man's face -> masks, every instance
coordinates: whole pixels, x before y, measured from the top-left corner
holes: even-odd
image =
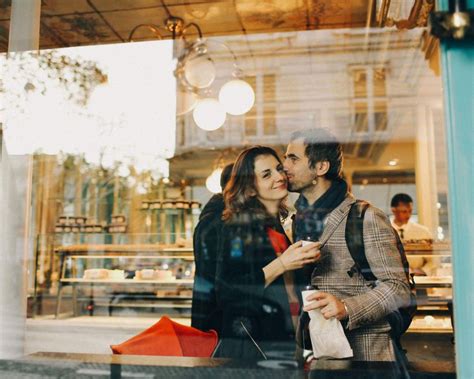
[[[411,216],[412,212],[412,204],[410,203],[406,203],[400,202],[396,207],[392,207],[391,209],[396,221],[399,223],[406,224],[409,220]]]
[[[305,145],[303,139],[298,139],[293,141],[288,145],[284,161],[284,169],[287,175],[288,183],[288,190],[292,192],[300,192],[312,185],[312,182],[315,177],[315,170],[310,168],[308,158],[305,154]]]

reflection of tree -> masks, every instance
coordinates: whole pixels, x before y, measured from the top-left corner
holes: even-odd
[[[44,95],[50,86],[58,86],[65,90],[67,99],[73,101],[79,105],[85,105],[93,89],[98,85],[107,81],[107,75],[97,66],[96,62],[62,55],[55,51],[43,51],[40,53],[33,52],[11,53],[5,58],[3,80],[0,80],[0,92],[5,92],[8,97],[12,98],[13,102],[18,106],[26,93],[37,91]]]

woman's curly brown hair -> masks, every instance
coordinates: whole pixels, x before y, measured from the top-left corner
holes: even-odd
[[[234,164],[230,179],[223,191],[225,206],[222,219],[227,222],[236,215],[246,213],[256,217],[270,218],[272,217],[262,203],[254,195],[257,191],[256,185],[255,166],[256,159],[260,156],[274,156],[280,164],[282,163],[276,152],[272,148],[263,146],[255,146],[246,149],[240,153]],[[279,208],[279,214],[281,218],[286,218],[288,214],[288,210],[283,200]]]

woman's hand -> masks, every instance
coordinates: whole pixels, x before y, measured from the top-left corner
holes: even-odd
[[[320,259],[321,255],[319,248],[321,247],[319,242],[310,243],[303,247],[302,245],[302,241],[298,241],[287,248],[287,250],[263,268],[265,279],[265,286],[267,286],[281,275],[288,271],[299,269],[308,264],[316,263]]]
[[[303,247],[302,245],[302,241],[298,241],[288,247],[286,251],[280,255],[277,259],[281,261],[284,271],[289,271],[299,269],[303,267],[308,264],[312,264],[318,261],[321,257],[320,246],[320,242],[313,242]]]

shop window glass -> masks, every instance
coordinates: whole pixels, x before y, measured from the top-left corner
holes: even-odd
[[[451,319],[452,284],[446,154],[440,77],[430,70],[418,45],[422,30],[399,31],[383,28],[374,32],[356,28],[292,31],[286,25],[276,33],[256,33],[208,36],[210,58],[200,63],[213,74],[212,84],[205,88],[188,88],[175,76],[176,64],[186,46],[181,40],[60,49],[44,53],[60,66],[50,65],[57,75],[65,61],[86,69],[87,86],[78,85],[71,98],[89,87],[89,105],[74,104],[69,113],[63,113],[64,82],[39,73],[45,65],[28,66],[29,82],[6,90],[27,100],[18,103],[26,109],[2,107],[3,143],[15,153],[32,155],[31,188],[30,231],[31,245],[29,269],[27,353],[45,351],[109,353],[108,346],[124,343],[123,319],[142,331],[146,319],[158,322],[163,315],[189,327],[197,279],[193,234],[210,198],[221,192],[220,174],[248,146],[261,145],[272,147],[283,160],[293,131],[321,127],[331,131],[342,144],[345,160],[343,173],[352,194],[373,204],[394,221],[396,215],[390,203],[395,194],[404,193],[412,197],[412,220],[425,225],[432,238],[409,238],[404,241],[416,281],[420,309],[402,342],[410,360],[454,360]],[[218,100],[221,87],[237,73],[255,92],[255,103],[245,114],[237,115],[226,112],[222,126],[197,125],[193,109],[183,110],[184,96]],[[256,303],[257,315],[248,315],[225,326],[261,337],[268,320],[279,320],[283,309],[279,303]],[[82,329],[93,339],[89,346],[79,345],[66,324]],[[292,357],[271,344],[261,346],[270,357],[293,362]],[[271,327],[274,334],[286,328],[294,333],[296,318],[289,317]],[[242,241],[231,240],[233,258],[238,257]],[[288,197],[290,212],[295,212],[296,191]],[[264,235],[254,247],[268,237],[273,250],[281,241]],[[64,337],[65,344],[54,344],[53,333]],[[3,60],[8,74],[16,59]],[[94,334],[80,322],[85,319],[94,325]],[[52,328],[35,335],[44,321]],[[291,235],[291,218],[282,226]],[[225,233],[213,232],[214,238],[226,238]],[[87,114],[95,104],[98,115]],[[68,16],[70,20],[82,19],[80,14]],[[284,305],[296,308],[297,299]],[[247,331],[238,327],[241,322],[248,325]],[[102,321],[115,332],[101,328]],[[99,73],[109,77],[107,86]],[[282,284],[293,284],[284,276]],[[51,91],[53,81],[59,92]],[[44,96],[41,83],[46,80]]]

